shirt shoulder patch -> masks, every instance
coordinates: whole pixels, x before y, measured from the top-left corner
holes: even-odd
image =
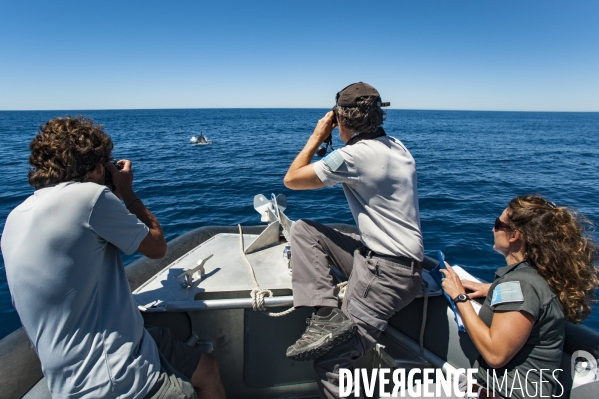
[[[338,152],[338,150],[335,150],[324,158],[323,157],[323,161],[332,171],[336,171],[345,161],[343,157]]]
[[[500,283],[494,288],[491,302],[491,306],[493,306],[504,303],[523,302],[524,299],[520,283],[519,281],[509,281],[511,282]]]

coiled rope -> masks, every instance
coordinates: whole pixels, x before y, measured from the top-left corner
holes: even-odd
[[[281,317],[291,313],[296,309],[292,307],[282,312],[274,313],[276,312],[269,312],[264,305],[264,298],[267,294],[271,298],[273,295],[272,291],[267,289],[262,289],[259,285],[253,267],[247,258],[245,253],[244,246],[244,241],[243,237],[242,228],[240,224],[238,224],[240,240],[241,251],[244,259],[250,269],[253,280],[256,287],[250,294],[252,299],[252,306],[254,311],[260,311],[266,315],[270,317]]]

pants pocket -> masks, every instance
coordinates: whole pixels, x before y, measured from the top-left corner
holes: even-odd
[[[380,331],[384,331],[387,326],[387,319],[354,297],[350,301],[348,305],[348,311],[352,316],[373,327]]]
[[[365,287],[362,291],[363,291],[361,297],[366,299],[372,287],[376,283],[380,276],[379,272],[379,268],[378,264],[374,264],[374,270],[370,270],[370,268],[368,268],[371,274]]]
[[[352,296],[356,296],[360,298],[367,298],[376,285],[379,277],[379,267],[377,262],[373,259],[369,258],[365,258],[360,255],[355,255],[359,257],[354,257],[354,263],[352,272],[349,279],[349,288],[352,292]]]

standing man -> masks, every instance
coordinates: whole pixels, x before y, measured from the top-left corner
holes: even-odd
[[[314,189],[341,183],[360,234],[347,235],[310,220],[300,220],[294,224],[291,233],[294,307],[316,307],[305,332],[298,341],[287,350],[287,357],[297,360],[316,359],[314,367],[327,397],[338,397],[338,369],[351,367],[352,362],[372,348],[392,315],[408,304],[416,297],[422,282],[421,262],[424,257],[419,215],[415,161],[404,145],[397,139],[387,136],[382,127],[385,114],[381,107],[390,105],[382,102],[378,90],[367,84],[360,82],[348,86],[337,94],[335,107],[320,120],[305,146],[290,166],[284,180],[286,187],[297,190]],[[316,150],[331,134],[335,127],[339,127],[339,134],[346,146],[333,152],[318,162],[310,164]],[[329,265],[333,265],[350,278],[340,310]]]
[[[111,163],[113,143],[102,127],[83,117],[54,118],[40,127],[39,132],[31,143],[29,182],[35,189],[34,193],[10,213],[5,224],[1,244],[8,282],[14,304],[23,325],[38,355],[53,398],[170,398],[225,397],[215,358],[173,339],[168,330],[150,327],[146,330],[130,289],[119,251],[129,254],[137,251],[150,258],[162,258],[166,253],[167,247],[160,224],[135,193],[132,187],[133,177],[130,160],[118,161],[121,171]],[[114,193],[105,186],[105,168],[112,174]]]

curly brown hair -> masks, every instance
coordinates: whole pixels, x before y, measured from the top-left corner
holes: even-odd
[[[343,126],[356,133],[369,132],[373,131],[382,124],[386,116],[385,111],[380,108],[380,99],[370,96],[366,96],[358,99],[357,102],[358,107],[344,107],[336,106],[335,111],[342,117]]]
[[[37,189],[45,186],[67,181],[83,181],[88,173],[94,170],[99,162],[103,164],[111,160],[113,144],[109,135],[105,133],[102,125],[95,124],[92,119],[81,116],[73,117],[68,116],[64,118],[53,118],[40,126],[37,135],[30,144],[30,155],[29,160],[31,167],[28,174],[29,184]]]
[[[557,206],[538,195],[526,195],[513,198],[508,205],[508,223],[512,229],[520,231],[523,236],[527,259],[547,281],[552,290],[558,297],[562,305],[566,319],[574,323],[579,323],[590,314],[595,290],[599,284],[598,270],[594,263],[597,259],[598,249],[592,237],[592,225],[590,221],[573,209]]]

